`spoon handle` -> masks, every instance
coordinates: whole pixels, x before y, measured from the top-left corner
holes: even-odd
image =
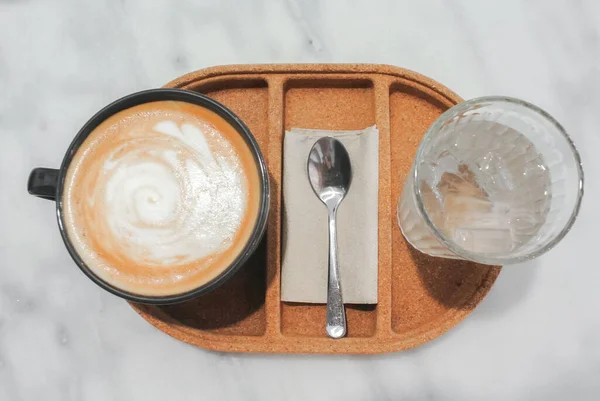
[[[345,336],[346,332],[346,320],[344,307],[341,288],[337,247],[336,218],[337,207],[329,207],[329,262],[328,285],[327,305],[326,328],[327,334],[332,338],[340,338]]]

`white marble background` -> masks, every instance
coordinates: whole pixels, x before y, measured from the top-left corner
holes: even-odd
[[[107,1],[0,0],[0,401],[193,400],[204,399],[285,400],[598,400],[600,396],[600,270],[597,256],[600,190],[600,1],[526,1],[318,1],[208,1],[131,0]],[[465,98],[489,94],[504,94],[524,98],[545,108],[568,128],[581,151],[588,180],[581,216],[571,233],[556,249],[533,263],[506,268],[488,297],[466,321],[439,339],[409,352],[373,357],[280,356],[216,354],[179,343],[151,327],[120,300],[97,288],[74,266],[62,244],[55,222],[54,204],[26,195],[26,179],[32,166],[58,166],[70,140],[89,116],[107,103],[132,91],[158,86],[186,72],[211,65],[261,62],[354,62],[387,63],[413,69],[441,81]]]

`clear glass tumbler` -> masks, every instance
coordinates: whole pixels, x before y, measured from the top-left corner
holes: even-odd
[[[555,246],[568,232],[577,216],[583,193],[583,174],[580,157],[572,141],[558,122],[547,113],[532,104],[516,99],[504,97],[482,97],[463,102],[450,109],[438,118],[425,134],[420,144],[397,207],[397,219],[403,234],[410,244],[420,251],[433,256],[472,260],[480,263],[500,265],[520,262],[537,257]]]

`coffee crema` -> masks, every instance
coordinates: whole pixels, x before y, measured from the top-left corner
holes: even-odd
[[[251,236],[259,213],[260,187],[259,173],[251,150],[237,130],[214,112],[194,104],[176,101],[157,101],[135,106],[111,116],[92,131],[74,155],[67,171],[63,194],[63,218],[69,240],[83,261],[95,275],[117,288],[137,295],[164,296],[188,292],[212,280],[225,270],[241,252]]]

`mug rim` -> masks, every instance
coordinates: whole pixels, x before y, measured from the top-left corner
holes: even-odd
[[[266,228],[270,205],[270,185],[267,167],[258,143],[249,129],[240,118],[224,105],[200,93],[188,90],[169,88],[156,88],[136,92],[117,99],[101,109],[90,118],[77,133],[68,148],[60,166],[56,194],[56,211],[59,230],[64,243],[71,257],[82,272],[99,286],[105,290],[128,301],[147,304],[160,305],[179,303],[186,301],[211,291],[218,287],[234,275],[256,250],[262,239]],[[248,241],[232,263],[215,277],[203,284],[191,290],[175,294],[156,296],[138,294],[124,290],[107,282],[94,273],[81,258],[71,242],[64,223],[63,204],[63,194],[67,171],[72,160],[79,148],[96,127],[112,115],[135,106],[157,101],[180,101],[201,106],[216,113],[235,129],[244,139],[254,157],[260,181],[260,197],[258,215],[251,234]]]

